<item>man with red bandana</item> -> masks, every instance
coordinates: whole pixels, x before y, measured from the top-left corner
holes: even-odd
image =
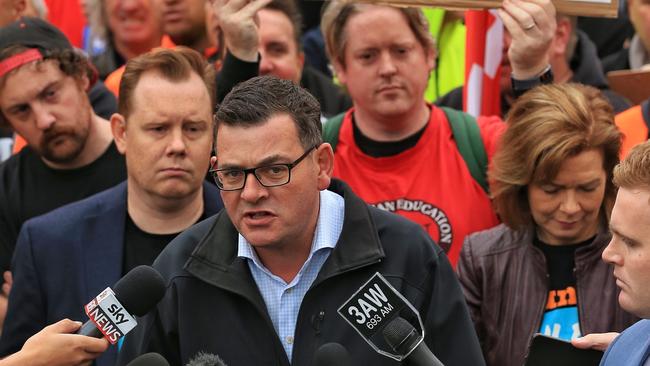
[[[27,141],[28,146],[0,165],[0,272],[7,272],[20,228],[25,221],[71,202],[76,201],[113,186],[126,178],[124,159],[114,145],[109,122],[94,113],[87,92],[92,85],[94,73],[86,57],[74,50],[63,34],[49,23],[39,19],[25,17],[0,29],[0,124],[7,124]],[[9,285],[0,294],[0,308],[5,303]],[[0,327],[5,314],[0,309]],[[11,280],[10,276],[5,273],[5,280]]]

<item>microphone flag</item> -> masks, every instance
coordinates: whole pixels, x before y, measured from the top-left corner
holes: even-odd
[[[381,275],[378,271],[352,295],[338,310],[339,315],[344,318],[347,323],[354,328],[361,337],[377,352],[396,361],[402,361],[406,355],[399,354],[386,342],[382,334],[384,327],[394,319],[400,317],[411,320],[411,322],[419,325],[419,332],[424,338],[424,327],[419,313],[415,307]]]
[[[84,308],[88,317],[96,327],[111,344],[116,344],[120,338],[128,333],[137,325],[137,321],[127,312],[117,299],[113,291],[108,287],[103,291],[94,299],[89,302]]]

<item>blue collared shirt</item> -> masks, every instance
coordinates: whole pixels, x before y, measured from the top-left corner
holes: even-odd
[[[296,322],[301,303],[306,293],[319,273],[322,266],[335,246],[341,233],[344,219],[344,199],[336,193],[324,189],[320,194],[320,208],[314,236],[309,256],[293,280],[287,284],[284,280],[270,272],[260,261],[254,249],[243,236],[239,233],[238,248],[238,257],[246,258],[253,277],[260,291],[275,329],[281,341],[289,360],[291,360]]]

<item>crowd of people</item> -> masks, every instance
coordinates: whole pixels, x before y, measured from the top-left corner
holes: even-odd
[[[0,0],[0,143],[0,303],[0,365],[126,365],[142,354],[156,351],[172,365],[184,365],[201,353],[217,354],[227,365],[309,365],[322,345],[334,342],[348,349],[351,364],[394,365],[398,362],[380,353],[339,314],[341,306],[376,273],[382,274],[417,314],[426,346],[446,365],[523,365],[537,333],[571,342],[571,348],[605,351],[600,365],[647,365],[650,361],[650,161],[650,100],[635,106],[609,88],[603,70],[639,69],[650,62],[645,3],[626,1],[633,30],[628,48],[598,58],[608,46],[580,26],[576,17],[557,13],[551,0],[504,0],[498,11],[504,30],[501,94],[502,115],[473,117],[462,111],[462,85],[430,104],[426,96],[442,49],[423,9],[344,0],[330,0],[312,9],[295,0],[87,0],[82,2],[88,22],[83,50],[49,20],[45,1]],[[136,266],[152,265],[165,279],[165,296],[118,345],[78,334],[86,304]]]

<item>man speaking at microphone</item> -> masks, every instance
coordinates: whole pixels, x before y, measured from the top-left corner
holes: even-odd
[[[336,311],[354,292],[378,271],[417,308],[423,320],[427,345],[445,365],[483,365],[481,351],[456,277],[444,253],[418,225],[398,216],[367,205],[342,182],[331,178],[334,158],[331,146],[322,142],[319,104],[309,93],[292,82],[264,76],[251,79],[235,87],[218,108],[216,115],[216,157],[212,158],[212,170],[226,209],[184,232],[165,248],[153,265],[167,280],[167,292],[155,310],[142,319],[140,326],[127,336],[118,361],[121,366],[144,352],[159,352],[172,364],[183,365],[201,351],[220,356],[227,365],[309,365],[317,349],[325,343],[336,342],[346,347],[356,365],[396,365],[395,361],[376,353]]]

